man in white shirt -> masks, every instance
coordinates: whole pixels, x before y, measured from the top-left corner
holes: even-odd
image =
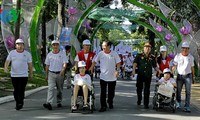
[[[62,103],[61,105],[62,99],[62,94],[64,81],[64,77],[66,66],[66,65],[68,62],[68,60],[66,54],[62,51],[60,51],[60,47],[59,46],[60,44],[58,40],[53,40],[51,44],[52,46],[52,52],[48,53],[48,54],[45,61],[46,66],[45,68],[46,74],[46,78],[44,79],[48,80],[48,90],[47,101],[43,106],[49,110],[52,110],[52,106],[54,95],[54,88],[57,87],[57,107],[62,107]]]
[[[11,76],[12,82],[14,89],[14,90],[13,94],[16,102],[16,106],[15,109],[18,110],[22,109],[24,104],[24,97],[25,89],[28,79],[28,75],[31,80],[33,75],[32,64],[32,59],[31,55],[28,51],[24,50],[24,41],[21,39],[17,39],[15,43],[16,43],[16,49],[11,51],[7,57],[4,67],[4,70],[7,74],[8,70],[8,67],[11,62]],[[29,75],[28,74],[29,71]]]
[[[182,45],[182,52],[177,54],[174,59],[174,63],[173,72],[176,68],[178,73],[177,78],[177,99],[177,108],[181,108],[181,93],[183,85],[184,84],[185,84],[186,94],[185,102],[184,111],[189,112],[191,112],[190,108],[191,86],[192,80],[195,80],[194,67],[194,57],[190,54],[189,53],[189,43],[187,42],[183,42]]]
[[[112,109],[113,109],[113,100],[115,95],[115,91],[116,81],[119,74],[120,68],[120,62],[121,62],[118,54],[114,51],[112,51],[110,50],[111,46],[111,42],[105,41],[104,41],[102,45],[102,47],[103,51],[99,52],[96,58],[95,57],[95,62],[93,62],[92,68],[94,67],[95,63],[100,62],[100,72],[101,70],[100,76],[100,80],[101,92],[100,96],[101,108],[99,111],[99,112],[103,112],[106,111],[107,107],[106,100],[106,95],[107,91],[106,90],[108,85],[108,96],[107,103],[109,104],[109,108]]]

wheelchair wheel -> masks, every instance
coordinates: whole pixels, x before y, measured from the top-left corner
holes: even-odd
[[[158,105],[157,104],[157,100],[158,98],[156,93],[153,97],[152,103],[153,107],[153,109],[156,109]]]
[[[89,109],[92,114],[94,110],[94,94],[93,96],[92,91],[89,97]]]

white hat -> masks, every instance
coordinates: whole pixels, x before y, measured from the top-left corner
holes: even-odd
[[[182,45],[182,47],[189,48],[189,43],[187,42],[183,42]]]
[[[165,68],[163,71],[164,75],[166,73],[171,73],[171,70],[169,68]]]
[[[17,39],[15,43],[17,44],[19,43],[23,43],[25,42],[21,39]]]
[[[51,45],[55,44],[59,44],[61,43],[57,40],[53,40],[51,43]]]
[[[91,45],[91,44],[90,40],[87,39],[83,41],[83,45]]]
[[[167,51],[167,47],[165,46],[160,46],[160,52],[165,51],[166,52]]]
[[[79,61],[78,63],[78,67],[85,67],[86,65],[84,61]]]

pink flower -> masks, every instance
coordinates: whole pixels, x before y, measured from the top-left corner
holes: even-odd
[[[156,28],[157,33],[158,32],[162,32],[162,26],[158,25]]]
[[[165,40],[168,41],[170,41],[172,39],[172,35],[170,34],[166,34],[165,36]]]
[[[71,7],[69,7],[68,10],[69,14],[73,15],[77,13],[78,12],[77,8]]]
[[[180,30],[180,32],[184,35],[186,35],[190,33],[191,31],[191,27],[189,26],[183,26]]]

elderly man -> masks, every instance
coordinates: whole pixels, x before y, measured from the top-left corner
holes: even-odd
[[[10,52],[7,58],[5,63],[4,70],[6,72],[8,72],[8,67],[11,62],[11,75],[12,83],[14,88],[14,92],[13,92],[16,103],[16,105],[15,109],[18,110],[22,109],[24,104],[24,97],[25,89],[28,79],[28,75],[31,79],[33,75],[32,64],[32,59],[31,55],[28,51],[24,50],[24,41],[21,39],[17,39],[15,43],[16,43],[16,49],[11,51]],[[29,71],[29,76],[28,74]]]
[[[181,93],[183,85],[184,83],[185,85],[185,89],[186,89],[185,93],[186,95],[184,109],[185,112],[191,112],[190,108],[190,104],[191,86],[192,80],[195,80],[194,63],[194,57],[190,54],[189,53],[189,43],[187,42],[183,42],[182,44],[181,53],[179,53],[175,56],[174,61],[174,63],[173,72],[176,68],[178,73],[177,78],[177,99],[176,97],[177,103],[177,108],[181,108]]]
[[[115,51],[111,51],[111,42],[107,41],[105,41],[102,43],[102,47],[103,51],[99,52],[96,58],[95,57],[95,62],[93,62],[92,69],[96,63],[99,62],[100,62],[100,72],[101,70],[100,77],[100,85],[101,89],[100,98],[101,108],[99,111],[99,112],[103,112],[106,111],[107,107],[106,100],[106,96],[108,96],[107,102],[109,106],[110,109],[113,109],[113,100],[115,95],[115,91],[116,81],[119,74],[120,68],[120,61],[121,63],[119,56]],[[106,95],[107,93],[107,85],[108,87],[108,95]]]
[[[143,53],[137,55],[134,61],[133,67],[133,71],[132,73],[134,77],[135,73],[136,66],[138,69],[138,73],[136,86],[137,88],[137,96],[138,98],[137,105],[141,105],[142,95],[143,87],[144,89],[144,108],[147,109],[149,108],[149,102],[150,88],[152,76],[152,67],[156,69],[156,71],[160,72],[161,74],[161,71],[157,68],[156,63],[155,56],[151,54],[150,53],[152,45],[148,42],[144,44],[144,49]]]
[[[48,80],[48,88],[47,101],[43,106],[49,110],[52,110],[52,107],[54,95],[54,88],[57,87],[57,107],[62,107],[62,103],[61,105],[62,99],[62,95],[64,80],[64,75],[66,67],[66,65],[68,62],[68,60],[66,54],[64,52],[60,51],[60,46],[59,48],[60,42],[57,40],[53,40],[51,44],[52,46],[52,52],[48,53],[48,54],[45,61],[46,66],[45,71],[46,69],[46,80]]]

